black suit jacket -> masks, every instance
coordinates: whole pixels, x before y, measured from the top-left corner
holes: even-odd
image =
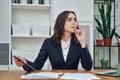
[[[67,59],[66,62],[64,61],[61,45],[61,43],[58,44],[58,46],[55,46],[53,43],[52,38],[49,38],[45,40],[42,46],[38,55],[38,56],[34,62],[31,62],[27,60],[27,63],[33,67],[38,70],[42,68],[47,58],[49,57],[50,62],[52,67],[52,69],[78,69],[78,65],[80,61],[82,65],[82,67],[86,70],[90,70],[92,67],[92,60],[89,52],[86,46],[86,48],[81,48],[80,44],[75,43],[75,42],[72,38],[71,40],[70,47],[68,53]],[[27,66],[22,67],[27,71],[32,71],[32,69]]]

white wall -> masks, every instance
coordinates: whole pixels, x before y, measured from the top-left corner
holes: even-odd
[[[12,1],[8,0],[0,0],[0,43],[8,43],[9,45],[10,41],[10,16],[11,18],[10,13],[10,7],[11,9],[10,2]],[[3,69],[1,70],[5,70],[9,68],[9,65],[0,65],[0,70]]]
[[[9,30],[10,26],[9,28],[10,24],[10,7],[11,9],[10,4],[10,0],[9,1],[7,0],[0,0],[0,43],[9,43],[10,30],[9,32],[10,28]]]
[[[54,20],[55,20],[57,15],[61,12],[65,10],[73,10],[76,14],[78,18],[79,21],[93,21],[93,1],[91,0],[79,0],[73,1],[75,0],[68,0],[70,1],[66,0],[54,0],[53,6],[54,4],[53,12]]]

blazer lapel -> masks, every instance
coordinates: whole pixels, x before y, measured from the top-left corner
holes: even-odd
[[[75,40],[71,39],[70,47],[69,48],[68,55],[66,61],[64,59],[62,50],[61,43],[58,44],[58,52],[59,54],[57,55],[61,56],[58,58],[61,59],[62,62],[67,63],[70,59],[71,54],[73,54],[74,48],[74,41]]]
[[[58,54],[59,52],[58,56],[59,54],[59,60],[60,58],[62,62],[65,63],[65,61],[63,57],[62,46],[61,48],[61,43],[59,43],[58,48]]]
[[[69,49],[67,58],[66,63],[68,62],[71,55],[72,53],[73,55],[74,47],[74,43],[75,42],[71,41]]]

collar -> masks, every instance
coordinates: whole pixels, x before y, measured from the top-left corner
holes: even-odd
[[[68,41],[61,40],[61,42],[63,45],[66,44],[70,44],[71,38],[71,36],[68,40]]]

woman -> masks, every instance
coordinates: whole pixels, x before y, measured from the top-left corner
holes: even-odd
[[[82,66],[85,70],[91,70],[92,66],[92,60],[89,52],[86,46],[85,36],[85,32],[84,31],[79,29],[77,22],[76,15],[73,11],[63,11],[63,12],[59,14],[56,20],[54,27],[54,33],[52,37],[50,38],[45,39],[38,55],[38,56],[34,62],[29,61],[24,58],[19,56],[19,58],[23,60],[25,63],[22,62],[17,59],[15,59],[15,62],[17,66],[23,66],[23,68],[27,71],[32,71],[34,70],[25,64],[27,64],[31,66],[37,70],[41,69],[43,66],[47,58],[49,57],[50,62],[52,67],[52,69],[78,69],[78,65],[80,61]]]

